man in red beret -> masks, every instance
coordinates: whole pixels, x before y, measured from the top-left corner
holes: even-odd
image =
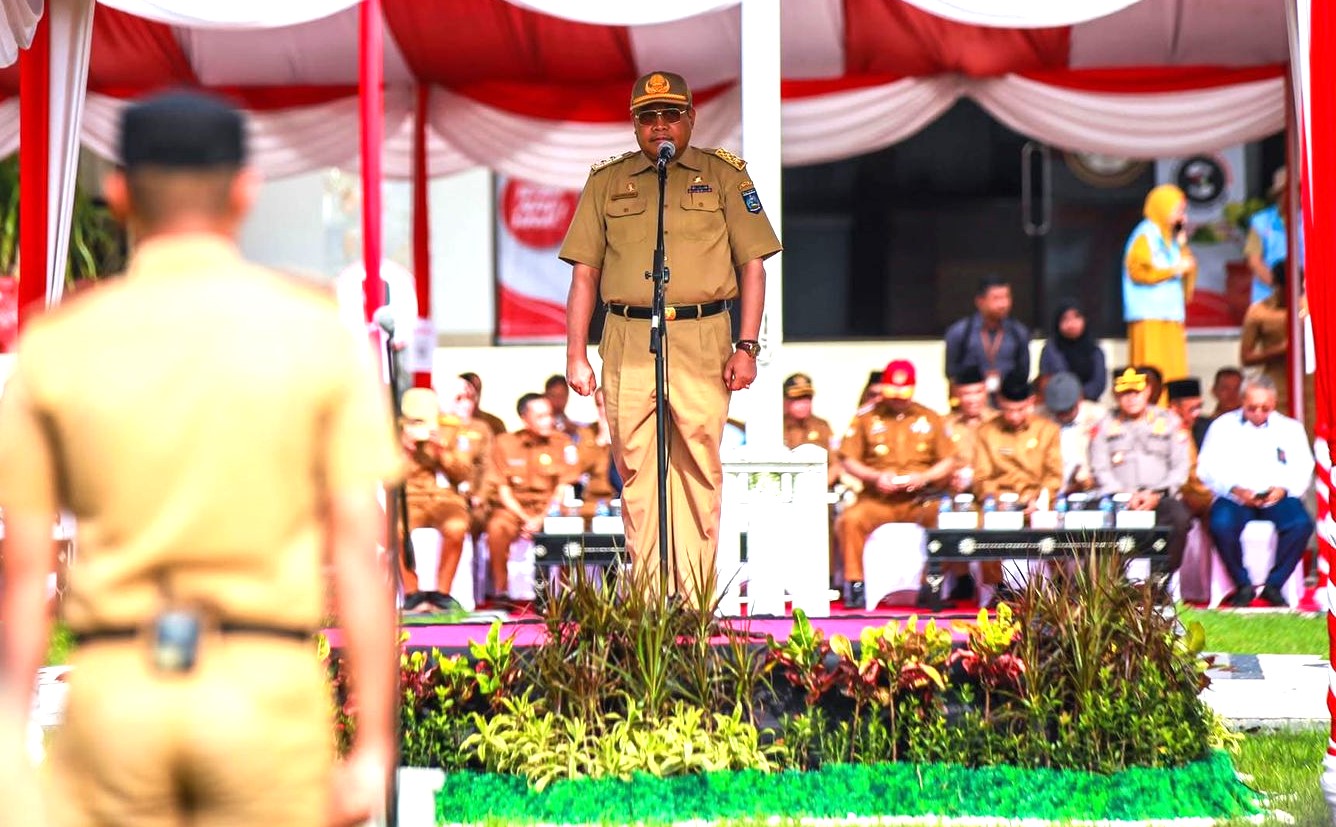
[[[892,361],[883,372],[881,397],[873,407],[853,420],[838,450],[846,471],[864,484],[857,501],[844,512],[839,523],[848,605],[864,604],[863,551],[868,536],[879,526],[893,522],[909,522],[934,527],[937,510],[934,492],[940,493],[955,467],[956,446],[941,415],[913,401],[916,379],[914,364],[904,360]]]

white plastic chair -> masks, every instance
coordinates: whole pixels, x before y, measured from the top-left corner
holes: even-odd
[[[1277,540],[1274,524],[1264,521],[1251,521],[1245,525],[1241,535],[1243,551],[1243,563],[1258,589],[1274,564]],[[1211,564],[1209,608],[1216,608],[1236,587],[1212,543],[1209,559]],[[1302,595],[1303,585],[1303,572],[1300,564],[1281,588],[1281,593],[1292,608],[1296,607]]]
[[[909,591],[916,596],[920,588],[926,561],[926,533],[920,525],[913,523],[887,523],[875,529],[868,537],[863,550],[864,585],[867,610],[873,609],[884,599],[898,593]]]

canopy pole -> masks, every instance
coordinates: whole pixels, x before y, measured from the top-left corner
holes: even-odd
[[[19,54],[20,89],[19,204],[19,248],[18,321],[20,330],[44,308],[48,287],[48,225],[50,137],[50,22],[44,14],[38,21],[30,46]]]
[[[783,214],[782,184],[781,31],[781,4],[772,0],[741,0],[741,66],[742,154],[748,160],[747,172],[762,197],[766,213],[775,229],[782,236]],[[783,343],[783,254],[779,253],[766,260],[765,310],[760,332],[763,347],[758,366],[758,375],[750,390],[744,392],[748,446],[781,447],[783,441],[781,383],[775,358]]]
[[[387,302],[382,285],[380,266],[382,254],[382,159],[384,102],[383,83],[383,22],[380,0],[362,0],[360,7],[359,69],[363,255],[365,276],[364,284],[365,318],[370,324],[376,310]]]
[[[1306,276],[1316,355],[1316,428],[1315,453],[1319,463],[1318,498],[1329,497],[1330,472],[1331,374],[1336,348],[1331,332],[1336,321],[1336,291],[1331,283],[1331,270],[1336,261],[1336,212],[1330,189],[1336,180],[1336,62],[1330,58],[1336,43],[1336,14],[1329,3],[1292,0],[1286,4],[1291,37],[1291,62],[1307,73],[1301,80],[1295,97],[1308,103],[1300,122],[1308,138],[1301,157]],[[1332,720],[1321,783],[1330,811],[1336,817],[1336,670],[1331,666],[1336,649],[1336,590],[1328,577],[1326,600],[1329,655],[1327,704]],[[1318,522],[1319,547],[1330,567],[1333,559],[1330,510]]]
[[[421,343],[428,350],[418,356],[414,377],[414,386],[428,388],[432,386],[432,364],[428,354],[434,354],[435,342],[431,301],[431,257],[430,244],[429,177],[426,126],[431,88],[425,83],[419,83],[416,88],[416,102],[413,126],[413,164],[412,168],[413,196],[413,266],[418,312],[418,328],[414,336],[414,347],[418,345],[417,336],[427,336],[431,343]]]

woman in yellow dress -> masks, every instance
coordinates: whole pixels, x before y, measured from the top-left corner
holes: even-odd
[[[1191,298],[1197,271],[1197,264],[1186,242],[1186,196],[1179,187],[1165,183],[1152,189],[1145,200],[1144,217],[1128,238],[1125,254],[1123,280],[1124,311],[1128,329],[1129,363],[1156,367],[1167,381],[1188,376],[1185,323],[1186,305]]]

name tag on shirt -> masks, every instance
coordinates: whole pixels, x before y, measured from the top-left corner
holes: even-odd
[[[1278,447],[1276,450],[1277,460],[1280,464],[1287,464],[1287,459],[1285,451],[1281,448]]]

